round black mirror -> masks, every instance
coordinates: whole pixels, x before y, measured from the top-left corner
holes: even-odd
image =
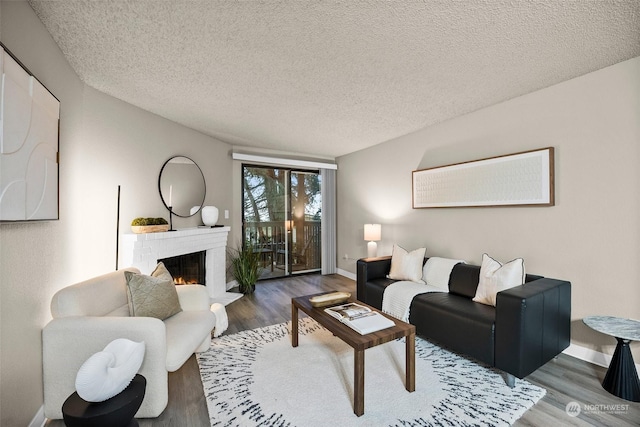
[[[189,217],[195,215],[202,207],[204,203],[206,192],[206,188],[204,176],[198,165],[190,158],[183,156],[175,156],[166,161],[161,169],[158,182],[161,199],[166,207],[177,216],[182,217]]]

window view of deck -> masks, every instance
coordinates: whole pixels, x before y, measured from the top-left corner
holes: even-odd
[[[320,271],[321,264],[321,178],[319,173],[312,171],[297,171],[288,169],[243,165],[243,230],[245,242],[261,255],[263,271],[260,279],[265,279],[306,272]]]

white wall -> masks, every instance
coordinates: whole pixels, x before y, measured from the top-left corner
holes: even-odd
[[[366,256],[366,243],[363,239],[363,224],[382,223],[382,240],[378,246],[380,255],[390,254],[395,242],[410,250],[425,245],[429,256],[460,257],[478,266],[484,251],[505,262],[519,256],[525,259],[527,271],[572,282],[572,343],[612,355],[615,342],[613,338],[592,331],[582,324],[581,318],[589,315],[604,314],[640,319],[640,167],[640,57],[431,127],[380,145],[338,159],[338,240],[339,268],[355,273],[355,260],[342,260],[344,253],[355,259]],[[555,146],[556,207],[455,208],[412,210],[411,205],[411,171],[420,169],[539,148]],[[633,346],[636,361],[640,360],[640,343]]]
[[[164,162],[173,155],[185,155],[195,160],[203,170],[207,186],[206,204],[218,206],[223,213],[226,208],[234,214],[231,191],[232,165],[229,145],[137,108],[87,87],[77,77],[27,2],[2,1],[0,10],[2,42],[61,102],[60,137],[60,221],[0,225],[0,304],[1,314],[0,337],[0,398],[1,404],[0,425],[27,425],[43,403],[42,386],[41,330],[50,318],[49,306],[52,295],[59,289],[80,280],[111,271],[115,268],[117,186],[122,185],[120,232],[130,232],[129,221],[138,216],[169,217],[158,193],[158,174]],[[174,218],[174,227],[181,228],[198,224],[200,218]]]
[[[90,135],[91,143],[77,148],[82,154],[76,176],[69,178],[75,187],[70,190],[71,195],[83,195],[73,205],[84,204],[102,208],[94,212],[106,226],[93,231],[111,249],[102,255],[110,261],[105,264],[103,258],[97,259],[90,254],[86,261],[102,268],[113,268],[115,261],[115,223],[117,202],[117,186],[121,184],[121,232],[130,232],[130,222],[136,217],[163,217],[169,221],[169,215],[160,198],[158,188],[158,177],[162,166],[166,160],[175,155],[183,155],[194,160],[202,169],[207,187],[205,205],[215,205],[222,211],[232,208],[230,145],[221,142],[101,93],[87,87],[85,93],[84,134]],[[94,227],[95,218],[77,214],[76,221],[81,225],[71,237],[72,241],[86,239],[86,230]],[[201,224],[200,215],[189,218],[172,217],[174,228],[182,228]],[[223,218],[218,223],[225,223]]]

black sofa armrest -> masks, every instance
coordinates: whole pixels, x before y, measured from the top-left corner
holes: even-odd
[[[385,278],[388,273],[389,273],[391,264],[391,256],[384,256],[380,257],[359,259],[357,262],[357,299],[361,301],[366,301],[365,290],[365,283],[373,279],[380,278]]]
[[[570,345],[571,301],[571,282],[547,278],[542,278],[498,293],[496,303],[495,342],[495,367],[522,379],[542,366]]]

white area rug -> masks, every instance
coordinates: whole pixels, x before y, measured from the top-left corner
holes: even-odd
[[[543,396],[547,391],[524,380],[517,380],[515,388],[509,389],[498,372],[445,350],[420,338],[416,337],[416,391],[410,394],[404,388],[405,365],[405,343],[400,340],[365,350],[365,414],[358,418],[353,412],[353,349],[309,318],[300,319],[299,347],[291,347],[290,322],[212,339],[211,349],[197,356],[212,426],[291,426],[306,427],[335,425],[340,426],[493,426],[510,425]]]

